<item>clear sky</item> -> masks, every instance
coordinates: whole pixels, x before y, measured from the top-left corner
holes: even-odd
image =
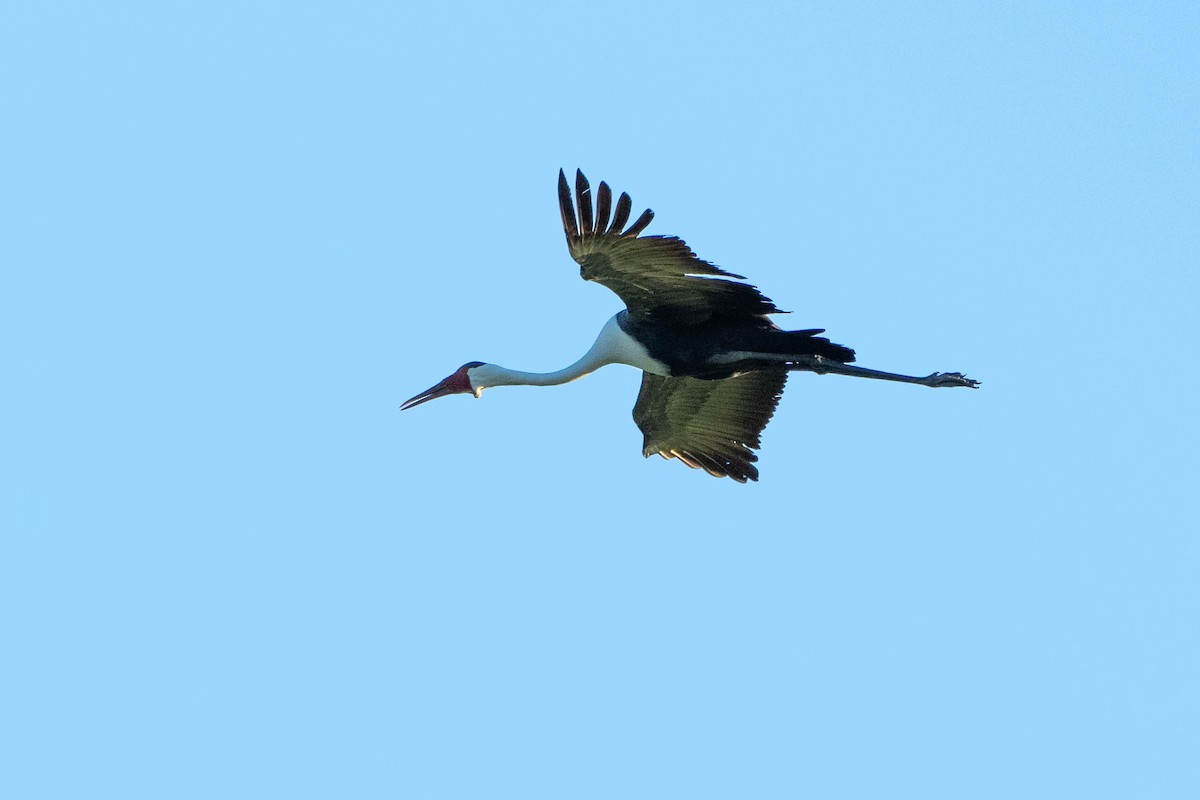
[[[9,2],[0,13],[0,332],[3,351],[0,532],[0,796],[15,798],[1016,798],[1200,798],[1200,387],[1196,370],[1200,339],[1200,13],[1194,3],[97,3]],[[639,374],[614,366],[566,387],[496,389],[399,412],[398,404],[471,359],[544,372],[573,362],[620,304],[605,288],[581,282],[564,245],[554,191],[558,168],[579,168],[658,213],[649,233],[682,235],[702,257],[753,279],[801,327],[824,327],[869,367],[920,374],[961,369],[984,384],[975,392],[796,374],[765,437],[759,484],[742,486],[642,455],[631,415]]]

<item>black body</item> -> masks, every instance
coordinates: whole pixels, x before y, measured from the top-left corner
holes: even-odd
[[[842,363],[852,362],[856,358],[853,350],[819,336],[823,329],[788,331],[780,329],[764,317],[735,317],[715,316],[698,325],[681,324],[676,320],[665,322],[635,317],[626,310],[617,315],[617,322],[623,330],[646,347],[652,357],[668,365],[673,377],[693,377],[710,380],[727,378],[750,371],[779,368],[787,363],[782,359],[750,359],[731,362],[720,360],[721,355],[744,351],[777,354],[784,356],[820,355]]]

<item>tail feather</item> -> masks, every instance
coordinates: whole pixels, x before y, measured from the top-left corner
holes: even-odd
[[[832,342],[827,338],[815,335],[824,332],[824,328],[798,331],[776,331],[770,352],[800,355],[819,355],[843,363],[849,363],[855,361],[855,350]]]

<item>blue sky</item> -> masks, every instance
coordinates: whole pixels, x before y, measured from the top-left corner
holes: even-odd
[[[0,318],[5,367],[0,556],[0,793],[7,797],[816,798],[1192,798],[1200,795],[1200,545],[1197,541],[1200,153],[1200,12],[1186,3],[740,3],[599,4],[7,4],[1,13]],[[639,375],[616,366],[557,389],[504,388],[399,412],[398,404],[470,359],[552,371],[581,355],[620,301],[579,278],[564,246],[553,189],[559,167],[580,168],[658,214],[649,232],[683,236],[701,256],[754,281],[801,327],[824,327],[869,367],[919,374],[959,369],[984,382],[976,393],[796,374],[764,439],[761,483],[745,487],[641,455],[631,414]]]

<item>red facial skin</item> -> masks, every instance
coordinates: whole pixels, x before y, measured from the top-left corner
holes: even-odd
[[[469,369],[480,364],[478,362],[472,362],[462,366],[454,373],[436,385],[408,400],[401,406],[401,410],[407,410],[430,400],[457,393],[474,393],[468,374]]]

